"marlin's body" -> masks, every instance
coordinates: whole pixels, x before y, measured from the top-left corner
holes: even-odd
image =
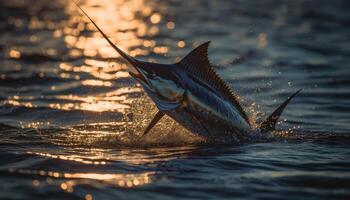
[[[159,110],[171,117],[187,129],[194,133],[210,138],[221,136],[234,136],[241,139],[241,135],[248,132],[250,128],[249,124],[241,115],[235,104],[232,103],[207,83],[202,80],[195,77],[188,73],[182,68],[181,64],[175,64],[167,67],[174,69],[173,73],[177,75],[181,81],[183,92],[182,100],[177,104],[170,106],[165,105],[154,96],[150,95],[152,99],[157,104]]]
[[[167,112],[167,114],[173,118],[185,127],[195,133],[209,137],[218,136],[224,134],[233,134],[238,135],[243,134],[249,131],[250,127],[246,120],[241,115],[238,109],[230,102],[203,81],[195,79],[183,72],[183,82],[186,86],[186,90],[184,98],[181,104],[176,108]]]
[[[217,74],[209,62],[207,53],[209,42],[202,44],[186,56],[180,62],[173,64],[165,64],[151,63],[138,60],[128,55],[112,43],[108,38],[84,11],[77,5],[96,27],[103,36],[115,50],[133,66],[136,71],[129,71],[130,75],[138,81],[153,101],[159,110],[146,129],[144,133],[145,135],[164,115],[168,115],[184,127],[194,133],[203,136],[208,139],[227,138],[231,141],[242,142],[246,136],[256,131],[251,126],[247,116],[234,94],[225,82]],[[260,125],[259,131],[263,133],[274,130],[277,120],[288,103],[300,90],[291,96],[284,102]]]
[[[221,137],[232,137],[232,139],[240,141],[243,137],[242,135],[246,134],[251,130],[249,125],[240,114],[236,107],[216,93],[213,89],[204,85],[204,83],[199,83],[195,80],[192,80],[189,76],[185,82],[187,86],[186,95],[179,106],[171,110],[163,111],[187,129],[194,133],[204,136],[207,138],[213,139]]]

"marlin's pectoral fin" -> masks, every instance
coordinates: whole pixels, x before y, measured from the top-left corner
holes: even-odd
[[[146,135],[157,123],[157,122],[166,114],[161,111],[158,111],[154,117],[145,130],[143,134],[144,135]]]

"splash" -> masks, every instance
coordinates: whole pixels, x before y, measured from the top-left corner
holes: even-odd
[[[221,137],[206,139],[192,133],[184,128],[169,117],[165,117],[146,135],[142,134],[157,110],[155,106],[147,96],[143,95],[140,98],[133,99],[129,109],[124,113],[122,118],[118,119],[114,122],[92,123],[84,123],[66,128],[58,127],[49,127],[41,129],[36,129],[42,138],[50,143],[62,146],[72,146],[96,148],[142,148],[190,146],[193,145],[197,146],[202,145],[230,145],[237,144],[232,142],[229,137]],[[257,131],[253,131],[249,134],[245,135],[243,143],[248,143],[265,142],[279,140],[284,140],[290,138],[295,138],[293,128],[285,130],[262,134]],[[256,120],[261,113],[261,109],[257,104],[253,103],[248,107],[250,112],[253,117],[253,127],[257,126]]]
[[[36,130],[42,138],[50,143],[62,146],[84,146],[101,148],[118,147],[126,147],[139,148],[165,146],[176,146],[197,145],[203,143],[204,139],[197,136],[188,131],[169,117],[164,117],[148,135],[144,136],[142,134],[147,125],[156,111],[156,109],[148,97],[143,96],[137,99],[134,99],[128,112],[123,115],[122,119],[115,122],[107,123],[93,123],[81,124],[65,128],[52,126],[44,128],[37,128]]]

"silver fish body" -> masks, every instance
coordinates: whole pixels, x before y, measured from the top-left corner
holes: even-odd
[[[164,112],[187,129],[194,133],[210,139],[210,140],[222,138],[233,140],[240,143],[243,139],[243,135],[251,131],[249,124],[244,119],[240,114],[236,107],[230,102],[213,89],[213,88],[202,81],[190,76],[184,72],[178,72],[185,89],[182,101],[175,108],[162,111]],[[157,108],[163,107],[161,106]]]

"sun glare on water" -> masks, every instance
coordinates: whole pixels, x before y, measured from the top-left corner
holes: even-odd
[[[44,80],[52,76],[59,79],[58,83],[49,82],[41,97],[42,101],[34,101],[38,97],[27,94],[19,94],[15,96],[9,96],[2,104],[18,107],[33,108],[43,108],[61,113],[69,112],[68,116],[78,116],[81,120],[74,124],[77,128],[57,130],[53,135],[41,128],[54,125],[56,119],[44,121],[19,122],[22,128],[37,129],[42,140],[69,149],[79,145],[83,149],[78,149],[60,152],[51,152],[36,150],[29,150],[27,154],[45,159],[61,160],[87,166],[91,165],[95,166],[108,165],[110,159],[118,160],[131,164],[137,165],[141,163],[154,162],[159,159],[150,159],[139,154],[133,157],[125,155],[121,151],[119,156],[112,158],[91,147],[96,144],[101,147],[107,139],[114,138],[124,130],[118,130],[114,127],[121,127],[119,119],[109,117],[107,122],[97,120],[94,124],[85,121],[85,114],[94,115],[96,120],[105,113],[126,115],[131,112],[131,106],[136,94],[141,95],[141,89],[132,81],[128,73],[128,65],[115,51],[101,35],[91,23],[79,10],[72,1],[67,1],[64,12],[68,17],[59,24],[51,24],[49,30],[52,30],[52,37],[63,42],[66,55],[57,63],[53,64],[56,68],[40,72],[39,78]],[[157,5],[152,1],[129,1],[125,0],[111,1],[86,0],[77,2],[89,15],[111,40],[127,53],[135,57],[146,56],[150,54],[166,54],[169,49],[165,44],[157,44],[153,37],[160,33],[160,26],[169,30],[175,28],[175,23],[164,18],[162,12],[164,8]],[[38,187],[45,182],[49,184],[60,182],[59,189],[68,192],[73,192],[76,185],[83,184],[87,182],[101,182],[118,187],[131,188],[151,183],[154,172],[145,172],[124,174],[118,173],[101,173],[96,171],[88,172],[50,171],[46,170],[10,170],[14,173],[38,175],[38,179],[33,180],[33,186]],[[23,57],[20,49],[13,48],[7,53],[7,57],[13,60],[17,60]],[[34,20],[30,28],[36,30],[46,24],[39,20]],[[58,55],[59,50],[49,49],[44,53],[53,57]],[[92,194],[86,194],[84,199],[93,199]],[[185,43],[181,41],[178,47],[183,47]],[[107,141],[106,143],[110,145],[115,143]],[[85,150],[83,145],[90,147]],[[113,119],[117,123],[110,123]],[[33,41],[39,39],[32,37]]]
[[[72,1],[68,1],[64,8],[68,18],[60,24],[49,23],[53,38],[62,38],[65,44],[68,58],[69,57],[68,61],[63,60],[53,72],[59,75],[62,80],[75,80],[65,84],[55,84],[50,87],[51,96],[46,95],[47,98],[56,99],[56,102],[51,102],[45,105],[32,101],[28,101],[32,96],[11,96],[1,103],[13,106],[33,107],[35,108],[44,106],[60,110],[77,110],[97,112],[116,111],[125,114],[130,107],[131,100],[128,94],[140,92],[140,88],[132,85],[134,84],[124,84],[125,80],[131,80],[128,71],[133,70],[107,42],[88,19],[83,15]],[[132,1],[122,0],[114,1],[106,0],[102,1],[92,0],[76,1],[89,15],[108,36],[112,42],[129,54],[135,57],[142,56],[146,56],[150,54],[158,54],[165,55],[168,51],[168,47],[163,44],[158,44],[153,38],[159,33],[161,28],[174,29],[176,24],[172,21],[168,21],[164,18],[162,13],[167,8],[163,5],[159,5],[152,1]],[[74,91],[69,94],[61,95],[53,94],[72,88],[81,88],[92,88],[88,95]],[[8,57],[14,59],[21,59],[21,51],[13,47],[8,53]],[[35,19],[30,27],[32,29],[37,29],[43,26],[45,22]],[[57,55],[57,50],[51,48],[46,51],[48,55]],[[118,91],[122,90],[126,92],[115,96],[109,96],[113,93],[113,89]],[[107,88],[108,92],[94,92],[94,88]],[[40,73],[41,79],[47,76],[45,72]],[[183,41],[180,41],[180,47],[183,47]],[[78,62],[72,62],[69,60],[75,60]],[[66,102],[68,98],[69,97],[70,102]]]

